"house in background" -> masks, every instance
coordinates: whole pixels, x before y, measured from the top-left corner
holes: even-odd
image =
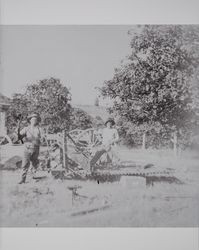
[[[11,100],[7,97],[0,93],[0,136],[3,137],[7,135],[6,120],[6,116],[8,109],[9,109]]]

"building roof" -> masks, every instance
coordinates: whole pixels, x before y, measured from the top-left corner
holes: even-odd
[[[11,100],[11,99],[7,97],[0,93],[0,105],[8,105],[9,107]]]

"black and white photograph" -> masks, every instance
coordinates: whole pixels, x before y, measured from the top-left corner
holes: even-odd
[[[0,180],[1,184],[0,199],[0,227],[129,227],[133,228],[152,227],[198,227],[199,223],[199,25],[143,25],[1,25],[0,68],[1,81],[0,96]]]

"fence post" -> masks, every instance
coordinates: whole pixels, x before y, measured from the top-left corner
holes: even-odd
[[[174,132],[173,141],[173,146],[174,156],[177,156],[177,132]]]
[[[143,133],[142,142],[142,149],[145,150],[146,148],[146,132]]]
[[[68,172],[68,164],[66,154],[67,156],[67,143],[65,130],[64,129],[62,135],[63,143],[62,141],[63,145],[63,164],[64,170],[65,168]]]

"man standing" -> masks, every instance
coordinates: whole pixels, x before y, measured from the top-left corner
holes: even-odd
[[[101,157],[104,153],[109,153],[113,145],[117,142],[118,142],[119,138],[119,137],[117,129],[113,128],[114,124],[115,126],[115,121],[112,119],[110,118],[106,121],[105,126],[106,124],[106,128],[103,129],[102,136],[102,144],[100,148],[95,154],[91,160],[90,163],[90,169],[92,173],[97,162]],[[109,156],[109,160],[110,162],[110,158]]]
[[[40,118],[37,114],[33,114],[29,116],[28,115],[28,120],[30,123],[30,125],[22,129],[18,134],[19,140],[23,140],[24,138],[24,153],[22,163],[22,178],[19,184],[25,183],[28,170],[30,166],[30,162],[35,169],[36,170],[38,166],[39,162],[38,158],[39,154],[41,135],[41,130],[39,126],[38,126],[40,119]]]

